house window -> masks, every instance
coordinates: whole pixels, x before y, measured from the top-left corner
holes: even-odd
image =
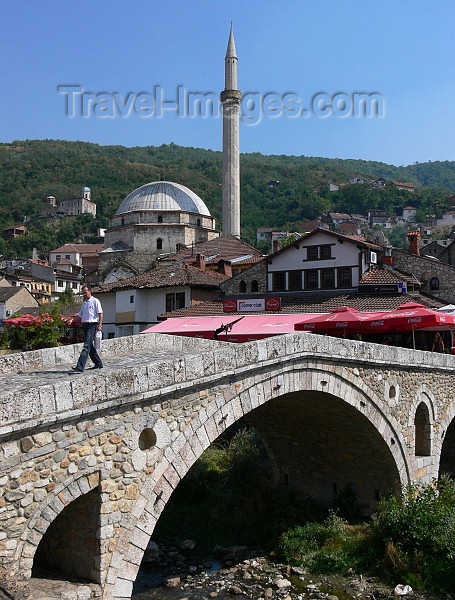
[[[430,281],[430,290],[439,290],[439,280],[437,277],[433,277]]]
[[[158,238],[157,241],[157,249],[160,250],[162,249],[163,240],[160,238]]]
[[[289,271],[288,276],[288,285],[289,285],[288,289],[291,291],[301,290],[302,288],[302,271],[298,270],[294,271]]]
[[[324,289],[331,289],[335,287],[335,269],[322,269],[321,272],[321,288]]]
[[[61,255],[56,255],[56,259],[57,261],[61,260]]]
[[[72,283],[72,288],[75,289],[77,289],[77,283],[75,282]]]
[[[70,255],[65,255],[65,259],[70,260]]]
[[[332,257],[331,254],[331,246],[329,245],[324,245],[320,247],[320,259],[324,260],[333,258]]]
[[[337,288],[348,288],[352,287],[352,269],[349,267],[338,268],[337,279]]]
[[[159,215],[161,216],[158,216],[157,221],[159,223],[163,223],[163,216]]]
[[[201,226],[201,221],[198,217],[197,222],[197,226]]]
[[[241,280],[239,286],[239,292],[241,293],[245,293],[247,289],[246,282],[243,280]]]
[[[130,304],[134,304],[134,297],[135,299],[134,295],[130,295]]]
[[[170,293],[166,294],[166,312],[170,312],[185,307],[185,292],[179,292],[177,293]]]
[[[275,291],[285,291],[286,287],[285,278],[285,273],[283,272],[274,272],[272,275],[272,290]]]
[[[318,260],[319,256],[318,255],[318,246],[311,246],[307,248],[307,260]]]
[[[258,281],[256,280],[252,280],[251,285],[251,292],[258,292]]]
[[[318,289],[318,271],[315,269],[305,270],[304,272],[305,290],[316,289]]]
[[[58,280],[58,283],[57,281],[59,287],[64,287],[64,282],[60,280]]]

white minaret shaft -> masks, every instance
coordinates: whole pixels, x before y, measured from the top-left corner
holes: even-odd
[[[237,71],[237,58],[233,32],[231,25],[225,61],[225,88],[221,95],[221,101],[223,105],[223,166],[222,201],[223,233],[228,233],[240,238],[240,178],[239,155],[239,112],[241,100],[241,93],[237,88],[238,84]]]

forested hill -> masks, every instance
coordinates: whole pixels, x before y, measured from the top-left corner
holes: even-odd
[[[221,220],[221,153],[203,149],[181,147],[174,144],[144,147],[100,146],[92,143],[49,140],[26,140],[0,145],[0,228],[22,222],[24,214],[31,217],[31,228],[37,231],[45,227],[44,219],[36,219],[47,195],[54,195],[58,202],[68,197],[79,197],[82,186],[91,187],[92,198],[97,204],[98,216],[92,227],[107,225],[107,217],[114,213],[122,199],[133,190],[147,182],[160,179],[177,182],[187,186],[201,196],[214,216]],[[363,212],[369,208],[382,208],[390,212],[399,211],[407,204],[412,204],[424,211],[437,212],[445,209],[447,197],[455,191],[455,161],[423,163],[400,167],[372,161],[332,159],[300,156],[271,156],[254,153],[241,155],[241,203],[242,237],[253,242],[257,227],[272,227],[295,230],[301,221],[313,218],[325,210]],[[419,187],[414,194],[392,190],[372,190],[370,186],[346,186],[332,194],[323,189],[317,196],[312,187],[322,181],[345,185],[355,173],[373,179],[379,177],[413,183]],[[280,181],[276,188],[266,186],[270,180]]]

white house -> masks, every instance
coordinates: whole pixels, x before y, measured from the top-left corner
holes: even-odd
[[[328,230],[317,229],[288,246],[269,256],[267,260],[267,292],[289,292],[294,294],[298,292],[318,293],[324,291],[355,290],[363,274],[368,270],[370,266],[378,263],[378,253],[382,251],[382,247],[358,238],[360,237],[343,235]]]
[[[194,305],[207,300],[216,300],[219,296],[219,285],[228,277],[214,271],[202,270],[181,261],[179,263],[116,282],[102,285],[93,289],[94,294],[98,297],[102,304],[103,310],[103,338],[110,338],[135,334],[156,323],[159,315],[178,309]]]

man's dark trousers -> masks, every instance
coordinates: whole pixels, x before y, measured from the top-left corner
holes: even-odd
[[[88,356],[89,356],[94,363],[95,367],[102,368],[103,366],[102,362],[93,344],[98,325],[98,322],[93,322],[89,323],[83,323],[84,341],[84,345],[77,363],[76,369],[80,371],[84,371]]]

